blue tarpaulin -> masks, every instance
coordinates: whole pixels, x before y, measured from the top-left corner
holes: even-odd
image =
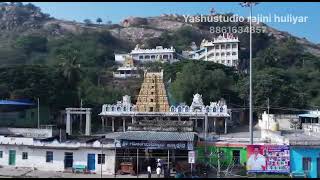
[[[24,101],[20,101],[6,100],[0,100],[0,105],[8,105],[23,106],[32,106],[36,104],[33,103]]]

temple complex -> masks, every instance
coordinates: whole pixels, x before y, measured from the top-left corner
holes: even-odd
[[[106,132],[109,131],[115,132],[120,131],[124,132],[129,130],[158,131],[190,131],[203,132],[207,128],[208,132],[217,132],[222,130],[222,132],[227,133],[227,128],[231,121],[231,113],[223,99],[217,102],[211,102],[210,105],[204,105],[201,94],[194,94],[192,105],[181,104],[177,106],[169,105],[167,94],[163,81],[163,71],[159,72],[145,72],[144,77],[144,81],[141,86],[140,92],[138,96],[136,104],[132,104],[130,96],[123,96],[123,99],[115,104],[105,104],[102,106],[102,110],[100,114],[102,121],[102,127]],[[204,127],[206,123],[208,127]],[[170,126],[165,126],[170,124]]]

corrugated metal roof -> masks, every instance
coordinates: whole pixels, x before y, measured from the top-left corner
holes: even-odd
[[[314,114],[299,114],[299,117],[305,117],[312,118],[316,118],[320,116],[320,115]]]
[[[119,135],[119,136],[115,138],[119,140],[121,139],[132,140],[137,140],[156,141],[194,141],[195,135],[195,133],[193,132],[164,132],[144,131],[128,131],[120,134]]]

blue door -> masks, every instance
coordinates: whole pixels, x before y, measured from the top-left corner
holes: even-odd
[[[88,154],[88,158],[87,163],[88,170],[95,170],[95,154]]]

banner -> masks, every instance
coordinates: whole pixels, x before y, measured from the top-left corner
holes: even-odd
[[[290,151],[289,146],[283,145],[248,145],[247,148],[247,169],[248,173],[268,172],[271,173],[290,173]]]

